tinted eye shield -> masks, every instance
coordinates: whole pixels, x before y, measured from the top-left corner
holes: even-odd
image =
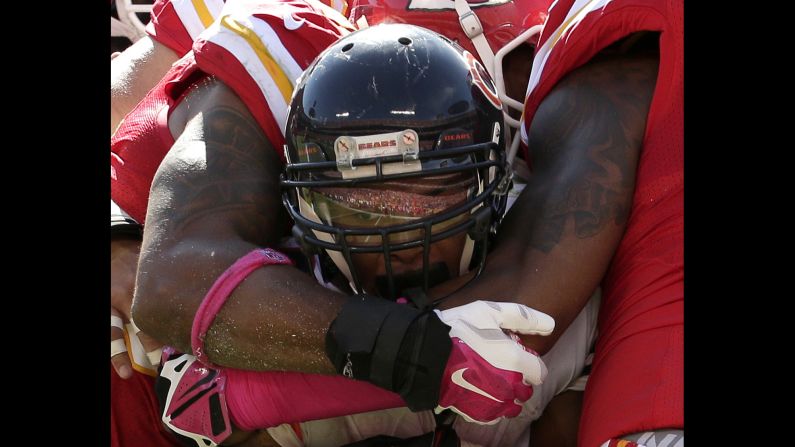
[[[344,203],[338,202],[321,192],[317,192],[307,189],[303,189],[307,201],[313,207],[314,211],[323,223],[347,230],[361,228],[367,229],[378,228],[393,229],[434,214],[430,213],[420,216],[412,217],[393,215],[388,211],[383,213],[353,208]],[[389,242],[392,247],[400,243],[424,239],[424,228],[415,230],[389,232]],[[345,236],[348,244],[352,246],[382,246],[381,234],[363,236],[353,235],[348,232]],[[432,227],[431,234],[435,235],[463,221],[468,217],[468,213],[461,214]],[[376,199],[383,198],[383,194],[394,194],[404,199],[401,203],[411,203],[410,194],[391,191],[364,190],[365,193],[371,193]],[[456,194],[453,199],[454,205],[444,207],[439,212],[445,211],[459,205],[466,200],[455,200],[467,194],[465,190],[460,194]],[[351,192],[359,192],[362,190],[355,190]],[[413,208],[410,204],[407,208]]]
[[[475,160],[470,163],[436,168],[431,170],[385,174],[382,168],[385,164],[403,162],[403,155],[396,155],[355,159],[351,161],[353,167],[375,166],[375,176],[345,179],[339,178],[322,178],[323,174],[337,169],[337,163],[333,161],[296,163],[287,164],[280,181],[283,192],[283,202],[291,216],[300,227],[334,235],[335,243],[322,241],[309,232],[300,232],[301,241],[325,249],[350,253],[385,253],[422,246],[468,230],[475,240],[480,239],[477,234],[485,229],[476,227],[487,226],[493,213],[489,207],[485,207],[470,218],[437,234],[433,234],[432,227],[471,211],[488,199],[495,191],[505,173],[505,155],[494,142],[421,152],[416,156],[420,162],[458,158],[463,156],[474,155]],[[481,191],[465,203],[422,220],[378,228],[340,228],[316,222],[303,216],[297,207],[297,200],[290,200],[290,194],[298,194],[298,188],[342,187],[353,187],[363,184],[475,170],[479,171],[482,178],[489,178],[487,173],[490,168],[495,168],[497,172]],[[411,231],[422,230],[425,238],[394,244],[388,243],[390,233]],[[361,237],[366,236],[380,236],[381,245],[358,246],[349,244],[345,236]],[[305,179],[314,173],[315,179]],[[491,159],[493,153],[496,157]]]

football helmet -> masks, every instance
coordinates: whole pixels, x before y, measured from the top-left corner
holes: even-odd
[[[535,47],[552,0],[352,0],[349,19],[360,26],[382,23],[406,23],[421,26],[448,37],[479,58],[495,82],[499,98],[506,106],[521,113],[523,109],[523,98],[516,99],[507,97],[503,72],[503,60],[506,55],[524,43]],[[516,134],[520,121],[510,116],[506,107],[504,111],[505,122]],[[511,149],[508,159],[512,160],[518,147],[519,139],[507,134]]]
[[[489,75],[472,55],[440,34],[413,25],[387,24],[359,30],[331,45],[305,71],[294,90],[286,125],[286,167],[282,179],[284,203],[295,222],[294,234],[305,249],[328,257],[346,277],[356,293],[377,293],[394,300],[408,287],[427,288],[475,267],[482,268],[487,242],[504,210],[507,182],[501,104]],[[431,244],[453,238],[460,241],[453,262],[431,264]],[[384,258],[375,291],[365,284],[357,270],[363,259]],[[414,252],[416,264],[423,263],[410,274],[395,271],[392,258],[404,250]]]

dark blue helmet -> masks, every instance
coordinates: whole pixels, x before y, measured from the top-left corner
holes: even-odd
[[[507,188],[502,107],[491,79],[475,57],[443,36],[423,28],[402,24],[373,26],[348,35],[324,51],[304,73],[294,91],[286,126],[286,168],[282,180],[285,204],[295,222],[294,232],[304,247],[329,258],[348,279],[353,290],[395,298],[411,286],[425,289],[468,270],[483,267],[487,242],[504,210],[504,193]],[[374,279],[363,276],[361,266],[379,263]],[[433,248],[438,243],[453,246],[438,257]]]

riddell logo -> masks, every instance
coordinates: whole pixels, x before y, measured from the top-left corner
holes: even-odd
[[[358,145],[358,150],[377,148],[387,147],[391,147],[396,146],[396,140],[385,140],[383,141],[379,141],[367,143],[362,143]]]

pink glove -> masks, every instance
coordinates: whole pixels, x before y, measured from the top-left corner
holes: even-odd
[[[547,369],[538,355],[522,346],[515,333],[526,334],[549,335],[554,328],[554,321],[550,316],[516,303],[478,301],[459,307],[437,312],[441,320],[452,328],[450,333],[453,343],[452,350],[446,366],[441,387],[439,403],[435,411],[438,413],[445,409],[450,409],[463,416],[467,421],[482,424],[493,424],[503,417],[515,417],[522,411],[521,403],[527,401],[532,395],[532,385],[540,385],[546,376]]]
[[[157,379],[155,387],[161,411],[161,420],[169,428],[176,433],[196,442],[196,446],[216,446],[230,436],[232,430],[225,398],[226,378],[221,370],[206,367],[192,355],[177,353],[172,347],[165,347],[163,351],[163,366]]]

